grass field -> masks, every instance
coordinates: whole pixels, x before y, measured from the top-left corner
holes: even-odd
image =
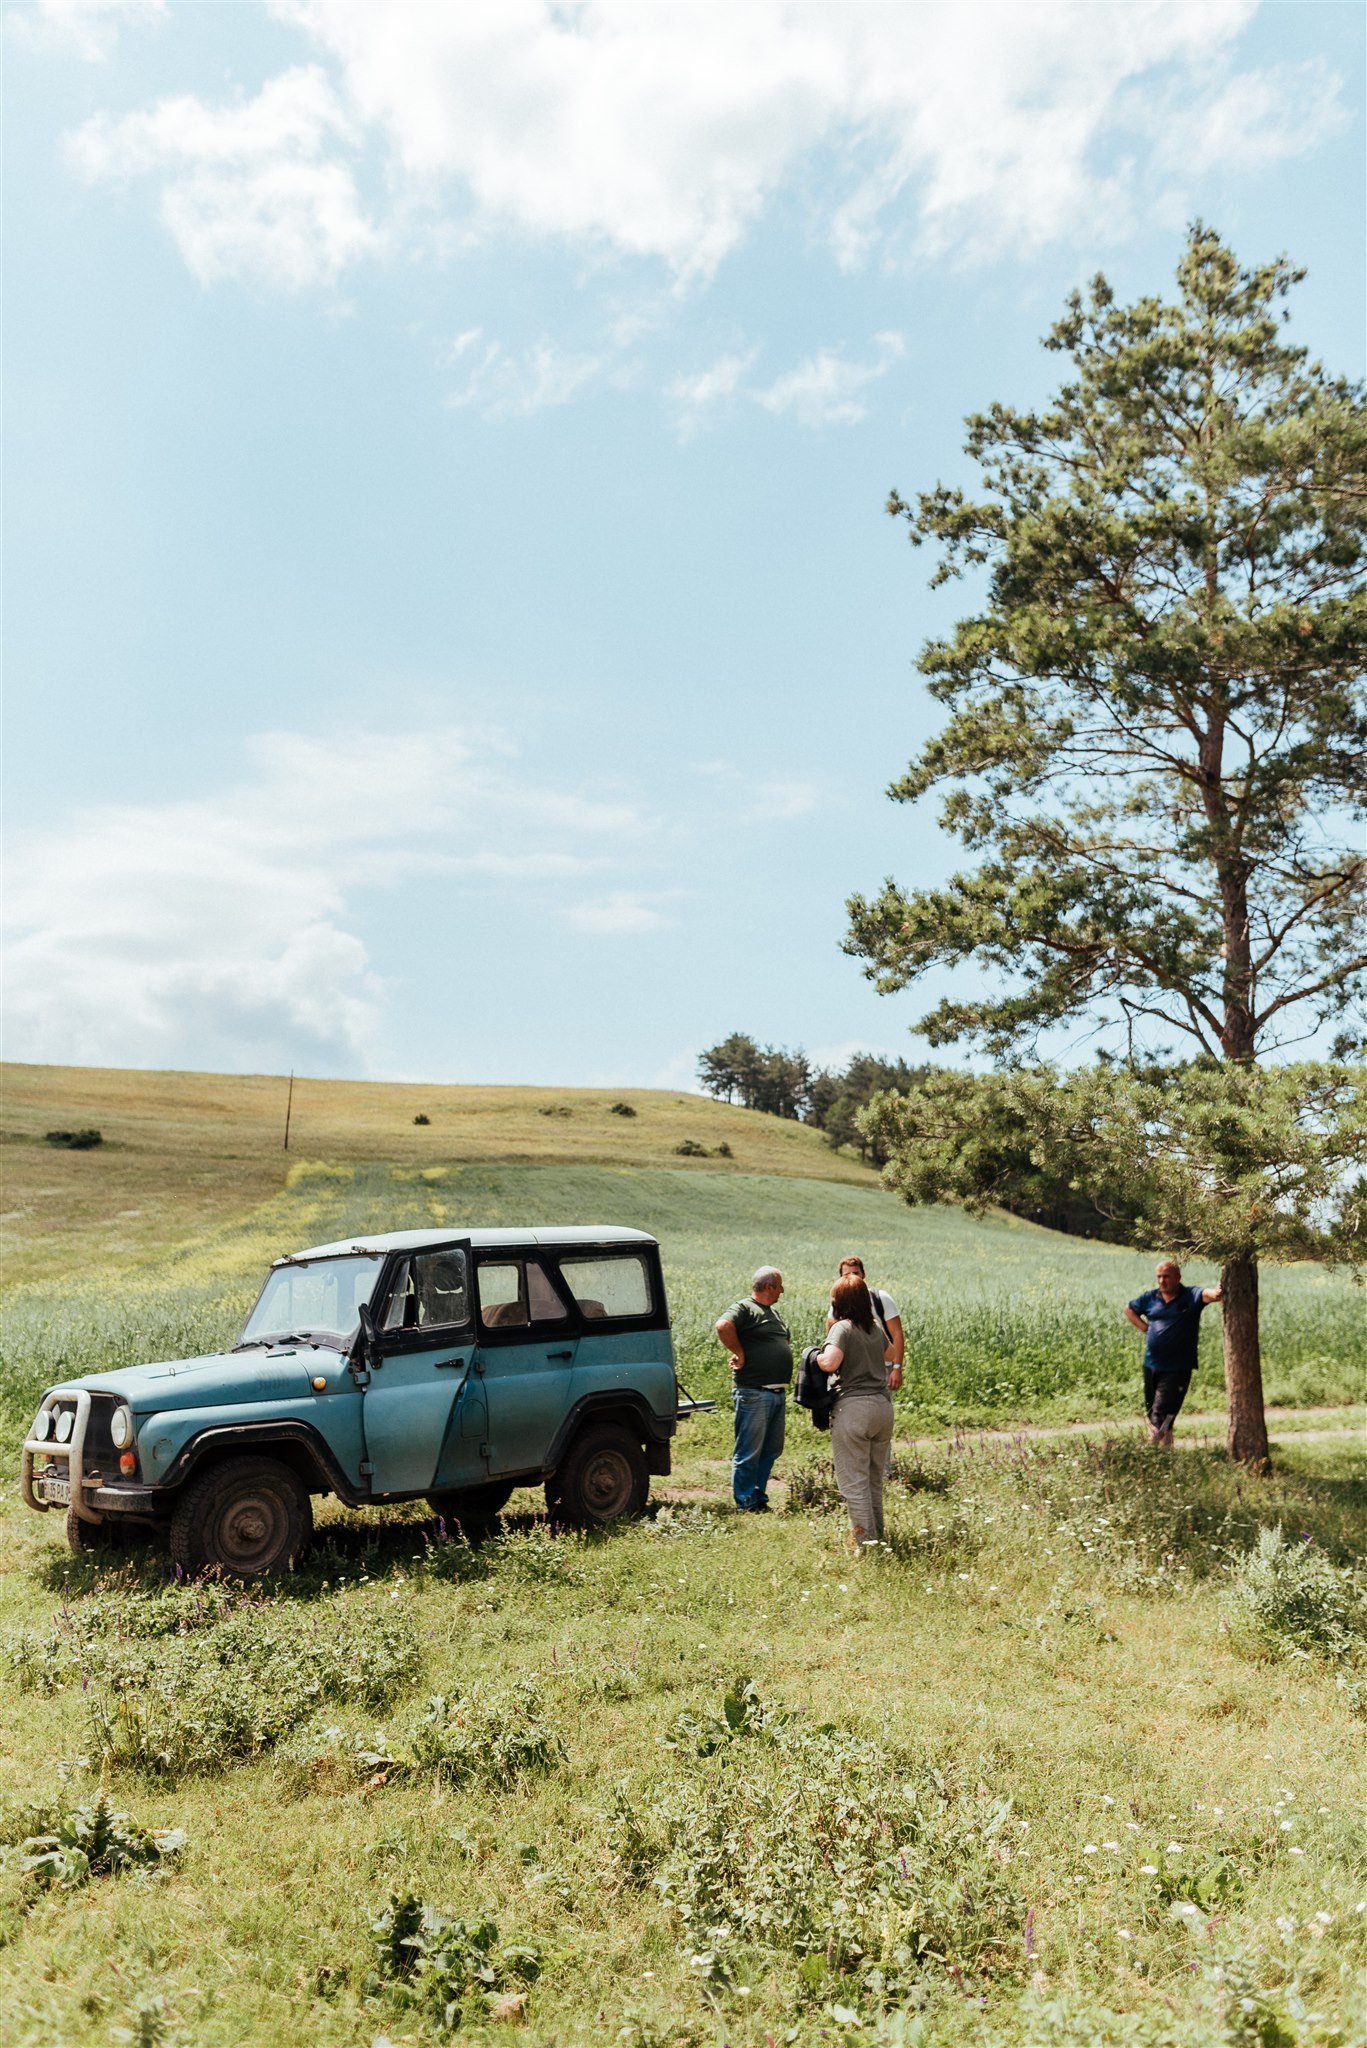
[[[60,1373],[214,1346],[230,1335],[271,1255],[357,1227],[610,1219],[660,1235],[685,1379],[723,1392],[711,1323],[763,1258],[783,1263],[797,1333],[814,1332],[840,1252],[857,1248],[908,1311],[909,1383],[898,1413],[902,1450],[885,1553],[852,1565],[819,1435],[794,1416],[778,1514],[761,1521],[728,1511],[725,1413],[686,1424],[651,1519],[591,1540],[554,1535],[520,1493],[497,1539],[473,1551],[414,1507],[372,1519],[325,1503],[311,1561],[269,1596],[175,1583],[155,1551],[103,1570],[67,1555],[58,1524],[5,1503],[0,1551],[0,2031],[26,2048],[472,2042],[674,2048],[1092,2047],[1274,2048],[1367,2042],[1367,1860],[1358,1816],[1367,1685],[1367,1604],[1358,1570],[1367,1518],[1360,1408],[1279,1438],[1273,1478],[1252,1482],[1210,1447],[1152,1460],[1130,1420],[1096,1434],[1012,1442],[945,1434],[943,1425],[1132,1415],[1139,1358],[1118,1306],[1147,1279],[1148,1261],[1018,1224],[907,1210],[814,1137],[704,1104],[635,1094],[637,1119],[611,1117],[612,1094],[486,1103],[481,1138],[410,1117],[452,1090],[325,1090],[306,1156],[265,1155],[280,1084],[16,1069],[6,1075],[4,1170],[11,1245],[3,1307],[6,1469],[38,1391]],[[1301,1267],[1265,1276],[1268,1391],[1282,1401],[1362,1400],[1362,1297],[1347,1279]],[[96,1123],[111,1142],[90,1154],[50,1153],[41,1130]],[[1219,1406],[1218,1319],[1209,1315],[1194,1403]],[[736,1157],[682,1162],[674,1130]]]
[[[601,1090],[342,1082],[296,1077],[290,1108],[290,1153],[283,1150],[288,1084],[284,1077],[226,1076],[9,1064],[0,1067],[0,1170],[4,1184],[0,1253],[8,1282],[70,1262],[73,1230],[83,1262],[165,1248],[239,1216],[280,1190],[292,1160],[379,1161],[410,1167],[469,1162],[670,1166],[705,1176],[736,1170],[874,1185],[876,1177],[853,1159],[833,1152],[814,1130],[691,1095],[654,1090]],[[92,1128],[104,1134],[99,1150],[71,1153],[44,1143],[47,1130]],[[682,1165],[675,1148],[690,1139],[708,1154]],[[635,1112],[630,1118],[613,1112],[619,1102]]]

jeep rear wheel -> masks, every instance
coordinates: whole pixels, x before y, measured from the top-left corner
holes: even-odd
[[[171,1552],[175,1563],[192,1576],[211,1568],[242,1579],[255,1579],[289,1568],[305,1554],[313,1530],[310,1498],[294,1471],[275,1459],[242,1456],[213,1466],[188,1483],[176,1505],[171,1528]]]
[[[512,1482],[498,1481],[465,1488],[427,1494],[427,1503],[438,1516],[458,1523],[467,1530],[486,1529],[498,1516],[506,1505],[514,1489]]]
[[[613,1424],[586,1427],[578,1436],[546,1486],[547,1507],[553,1517],[583,1526],[599,1526],[643,1512],[648,1494],[649,1476],[643,1447],[627,1430]]]

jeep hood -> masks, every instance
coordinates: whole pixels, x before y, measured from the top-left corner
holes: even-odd
[[[66,1382],[51,1391],[73,1392],[79,1389],[114,1394],[141,1414],[285,1397],[307,1388],[314,1375],[325,1375],[331,1380],[346,1363],[345,1354],[324,1345],[270,1351],[259,1349],[204,1355],[190,1359],[141,1365],[86,1376]]]

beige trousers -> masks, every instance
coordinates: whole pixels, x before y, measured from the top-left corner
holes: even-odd
[[[890,1395],[875,1391],[843,1395],[837,1400],[831,1426],[832,1450],[837,1484],[855,1532],[863,1532],[863,1540],[883,1540],[883,1488],[889,1448],[894,1429],[894,1410]]]

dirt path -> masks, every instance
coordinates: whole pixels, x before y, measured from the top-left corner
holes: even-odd
[[[1014,1428],[946,1429],[936,1434],[895,1438],[895,1450],[1017,1442],[1023,1439],[1052,1439],[1082,1435],[1139,1435],[1142,1425],[1136,1417],[1057,1424],[1023,1424]],[[1286,1443],[1357,1439],[1367,1452],[1367,1415],[1358,1404],[1299,1408],[1269,1408],[1266,1412],[1270,1440],[1278,1443],[1278,1424],[1282,1426]],[[1207,1411],[1181,1415],[1175,1448],[1217,1447],[1224,1442],[1226,1419],[1221,1411]],[[660,1497],[678,1502],[717,1498],[713,1486],[676,1482],[662,1490]],[[718,1486],[728,1491],[723,1475],[729,1473],[729,1459],[715,1458],[705,1461],[705,1470],[717,1475]],[[1354,1419],[1333,1426],[1298,1428],[1299,1422],[1347,1415]],[[781,1470],[770,1483],[779,1494],[786,1489]]]
[[[912,1446],[927,1447],[971,1440],[975,1442],[1013,1442],[1021,1439],[1054,1438],[1073,1435],[1126,1434],[1139,1431],[1141,1424],[1138,1417],[1054,1424],[1023,1424],[1008,1428],[959,1428],[897,1440]],[[1367,1421],[1355,1405],[1266,1409],[1269,1436],[1275,1438],[1280,1424],[1289,1439],[1310,1441],[1359,1436],[1367,1449]],[[1197,1411],[1180,1415],[1175,1443],[1190,1445],[1224,1440],[1226,1417],[1221,1411]],[[1343,1417],[1350,1414],[1357,1419],[1329,1427],[1303,1429],[1295,1425],[1321,1417]]]

